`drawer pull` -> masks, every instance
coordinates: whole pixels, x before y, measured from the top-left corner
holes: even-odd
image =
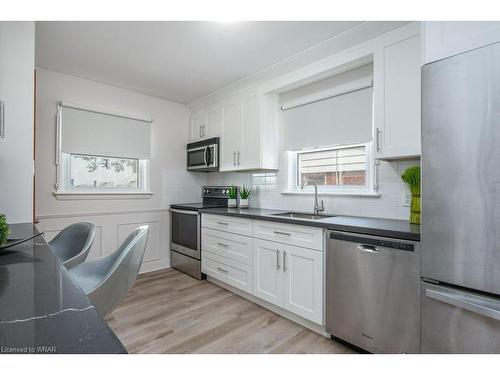
[[[225,269],[218,267],[217,266],[217,270],[218,270],[224,273],[228,273],[229,271]]]
[[[228,244],[219,242],[216,244],[223,247],[228,247]]]
[[[274,234],[280,235],[291,236],[291,234],[286,232],[277,231],[273,231]]]
[[[286,272],[287,269],[286,264],[286,251],[284,251],[283,254],[283,272]]]
[[[217,221],[217,224],[222,225],[226,225],[227,227],[228,223],[227,222],[223,222]]]
[[[280,269],[279,256],[280,252],[277,248],[276,253],[276,269],[278,270]]]

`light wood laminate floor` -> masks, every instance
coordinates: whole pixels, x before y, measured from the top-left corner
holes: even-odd
[[[167,269],[140,275],[126,298],[107,319],[108,324],[117,335],[130,353],[325,353],[338,354],[345,353],[353,353],[350,349],[291,321],[225,289],[206,281],[199,281],[173,269]]]

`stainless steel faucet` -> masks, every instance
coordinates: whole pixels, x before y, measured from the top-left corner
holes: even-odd
[[[301,187],[302,191],[305,185],[309,185],[311,183],[314,185],[315,191],[314,212],[314,214],[317,215],[321,212],[325,211],[324,210],[324,204],[322,199],[321,201],[321,205],[319,205],[318,198],[318,190],[316,182],[311,179],[309,180],[307,180],[305,184],[303,183],[302,182]]]

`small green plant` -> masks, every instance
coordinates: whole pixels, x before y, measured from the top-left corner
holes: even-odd
[[[410,210],[410,216],[409,221],[413,224],[420,224],[420,167],[415,165],[414,167],[410,167],[405,170],[401,177],[404,182],[408,185],[412,196]]]
[[[251,188],[247,186],[242,186],[240,189],[240,198],[243,199],[248,199],[251,193]]]
[[[237,191],[238,191],[236,186],[233,185],[229,187],[228,191],[228,195],[229,199],[237,199]]]
[[[4,214],[0,214],[0,245],[1,245],[7,242],[7,238],[8,238],[10,232],[9,227],[7,223],[6,217]]]

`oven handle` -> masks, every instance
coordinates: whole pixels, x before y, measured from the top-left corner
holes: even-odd
[[[181,210],[175,209],[169,209],[170,212],[174,213],[185,214],[194,215],[198,215],[198,212],[196,211]]]

